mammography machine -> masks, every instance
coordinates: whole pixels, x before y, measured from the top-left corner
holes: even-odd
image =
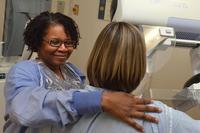
[[[191,60],[193,75],[200,73],[200,52],[199,48],[200,42],[200,15],[196,12],[200,11],[199,9],[200,1],[198,0],[149,0],[114,0],[112,7],[114,11],[113,21],[123,21],[139,25],[144,34],[147,50],[148,67],[148,71],[150,75],[155,71],[154,56],[156,52],[165,50],[171,47],[182,47],[191,49]],[[200,105],[200,85],[198,84],[200,81],[198,75],[193,78],[189,79],[185,84],[184,88],[180,90],[163,90],[151,88],[148,88],[149,94],[152,98],[161,100],[165,100],[167,99],[172,101],[174,107],[183,111],[186,111],[192,108],[192,107]],[[161,62],[159,63],[159,66],[163,66]],[[167,60],[164,57],[163,60]]]

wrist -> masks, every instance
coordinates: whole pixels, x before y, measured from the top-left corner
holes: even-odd
[[[110,99],[112,92],[107,91],[103,91],[102,95],[101,104],[102,110],[105,111],[108,109],[109,105]]]
[[[100,91],[93,91],[89,92],[75,92],[73,95],[73,101],[74,101],[73,105],[75,109],[76,109],[79,115],[81,115],[89,113],[94,113],[98,112],[102,110],[101,107],[101,102],[102,92]]]

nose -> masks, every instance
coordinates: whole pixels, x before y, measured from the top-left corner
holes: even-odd
[[[71,52],[72,49],[68,47],[65,46],[63,42],[60,46],[59,48],[58,46],[58,50],[61,51],[69,51],[70,50]]]

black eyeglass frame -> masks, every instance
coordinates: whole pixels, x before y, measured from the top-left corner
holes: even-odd
[[[78,41],[70,40],[64,40],[64,41],[60,39],[54,38],[52,39],[43,39],[43,41],[47,42],[50,46],[55,47],[60,47],[63,43],[65,46],[66,47],[73,47],[71,48],[76,49],[78,44],[79,44]]]

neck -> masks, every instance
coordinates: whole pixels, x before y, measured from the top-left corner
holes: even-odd
[[[61,70],[60,66],[56,67],[49,66],[47,64],[47,68],[48,67],[61,79],[64,80],[64,77]]]
[[[44,64],[56,74],[60,79],[64,80],[64,76],[63,75],[60,67],[62,66],[60,65],[54,65],[46,63],[45,62],[41,60]]]

